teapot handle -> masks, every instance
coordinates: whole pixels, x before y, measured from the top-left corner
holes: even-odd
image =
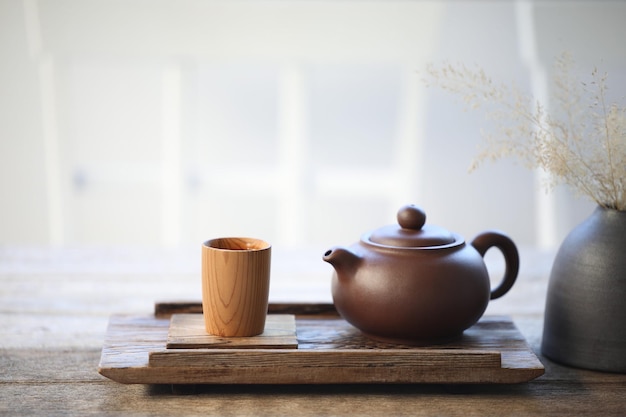
[[[475,237],[471,244],[480,254],[483,258],[488,249],[495,247],[500,250],[504,257],[506,269],[500,284],[496,288],[491,290],[490,300],[496,299],[502,296],[508,292],[515,282],[519,271],[519,256],[517,248],[513,241],[507,236],[502,233],[495,231],[486,231]]]

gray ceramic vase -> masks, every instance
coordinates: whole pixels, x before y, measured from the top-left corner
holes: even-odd
[[[611,372],[626,373],[626,212],[598,207],[584,222],[571,231],[562,244],[556,256],[550,278],[546,302],[542,349],[543,355],[557,362],[576,367]]]

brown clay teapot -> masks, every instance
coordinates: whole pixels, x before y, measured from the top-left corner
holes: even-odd
[[[401,208],[397,216],[399,225],[390,225],[364,234],[359,241],[348,248],[334,247],[324,254],[323,259],[335,268],[332,280],[332,293],[335,306],[343,318],[371,338],[388,342],[418,345],[443,343],[460,336],[464,330],[476,323],[484,313],[490,299],[495,299],[505,294],[515,282],[519,268],[519,255],[514,242],[504,234],[494,231],[480,233],[469,245],[459,235],[433,225],[427,225],[425,212],[412,204]],[[504,276],[499,286],[492,290],[488,272],[482,256],[492,247],[498,248],[504,256],[506,267]]]

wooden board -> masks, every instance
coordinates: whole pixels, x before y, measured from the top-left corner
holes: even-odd
[[[264,332],[258,336],[246,337],[222,337],[207,334],[205,328],[202,314],[176,314],[171,316],[166,346],[167,349],[244,349],[297,349],[296,324],[294,315],[285,314],[267,315]]]
[[[327,304],[317,309],[307,305],[292,304],[287,310],[296,315],[298,349],[166,349],[166,341],[170,323],[170,316],[113,316],[110,320],[98,372],[110,379],[124,383],[159,384],[332,384],[355,383],[440,383],[444,384],[517,383],[529,381],[543,374],[544,368],[510,319],[502,316],[484,317],[454,343],[430,347],[413,347],[375,342],[363,336],[359,331],[336,315],[328,314],[331,310]],[[320,311],[320,317],[313,311]]]

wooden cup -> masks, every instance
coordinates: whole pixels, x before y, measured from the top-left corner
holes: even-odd
[[[255,336],[263,333],[267,314],[270,278],[271,245],[263,240],[249,238],[216,238],[203,243],[202,250],[202,266],[203,312],[205,327],[208,334],[225,337]]]

